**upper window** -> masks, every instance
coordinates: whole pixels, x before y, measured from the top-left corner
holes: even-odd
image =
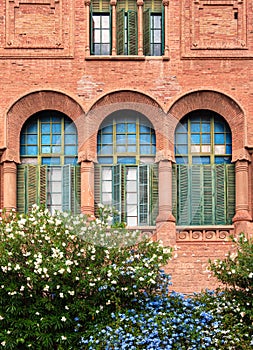
[[[116,51],[118,55],[138,55],[138,25],[137,4],[136,0],[128,0],[118,1],[116,7],[116,28],[112,29],[112,9],[109,0],[93,0],[90,9],[91,9],[90,42],[91,55],[111,55],[113,30],[116,30],[116,36],[117,40],[116,45]],[[147,0],[142,8],[143,10],[143,50],[145,55],[159,56],[163,54],[164,31],[163,10],[162,2],[159,0]]]
[[[190,113],[181,121],[176,129],[175,136],[175,149],[176,163],[173,167],[173,213],[176,219],[178,225],[222,225],[231,224],[235,209],[235,183],[234,164],[231,164],[232,146],[232,141],[230,128],[224,119],[216,113],[208,110],[197,110]]]
[[[44,205],[52,212],[56,210],[65,211],[79,212],[80,208],[80,168],[76,165],[77,161],[77,131],[73,122],[65,115],[59,112],[50,110],[46,110],[35,114],[26,122],[21,131],[20,146],[21,165],[18,166],[17,181],[17,208],[19,212],[28,212],[31,208],[33,204]]]

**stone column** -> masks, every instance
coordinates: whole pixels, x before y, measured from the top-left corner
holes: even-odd
[[[163,159],[159,161],[159,213],[157,219],[157,226],[156,224],[157,232],[157,238],[163,241],[164,245],[168,245],[173,246],[176,242],[176,233],[175,218],[172,213],[172,165],[173,163],[171,159]]]
[[[2,163],[3,167],[3,206],[9,213],[12,209],[16,209],[17,201],[16,199],[17,195],[17,167],[15,162],[13,161],[6,161]]]
[[[235,178],[236,196],[235,215],[233,221],[235,228],[235,232],[238,233],[244,232],[247,233],[249,226],[249,222],[252,221],[252,218],[249,211],[249,168],[250,158],[248,152],[244,150],[240,152],[236,152],[233,156],[233,160],[235,163]]]
[[[116,35],[117,37],[116,26],[116,8],[117,0],[110,0],[110,2],[112,13],[112,28],[111,26],[112,36],[111,51],[112,56],[115,56],[117,53],[117,40]]]
[[[85,0],[86,19],[86,44],[85,49],[86,55],[90,56],[90,7],[91,1],[89,0]]]
[[[81,164],[81,212],[88,215],[94,216],[94,165],[93,161],[82,161]]]
[[[144,4],[143,0],[137,0],[138,14],[138,54],[139,56],[143,56],[143,4]]]
[[[169,0],[163,0],[164,12],[164,55],[165,57],[169,57],[169,39],[168,35],[169,27],[169,13],[168,8],[169,4]]]

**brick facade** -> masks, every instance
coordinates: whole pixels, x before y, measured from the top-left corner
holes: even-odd
[[[165,49],[163,57],[144,56],[140,45],[137,56],[117,56],[113,51],[111,56],[91,56],[89,50],[89,0],[2,0],[0,4],[0,74],[1,78],[0,103],[1,205],[9,209],[16,207],[16,167],[20,162],[19,150],[21,129],[27,119],[36,112],[49,109],[61,111],[72,119],[77,126],[79,145],[79,161],[82,167],[81,209],[91,215],[94,211],[94,172],[93,165],[96,161],[96,137],[100,124],[111,113],[119,109],[132,109],[144,114],[152,123],[156,133],[157,161],[161,170],[159,179],[163,179],[162,169],[168,169],[165,178],[170,180],[169,167],[174,161],[174,134],[177,123],[189,112],[199,109],[209,109],[221,115],[229,124],[232,134],[232,160],[236,166],[236,212],[231,226],[217,227],[177,227],[170,208],[161,192],[165,184],[159,186],[159,213],[154,236],[177,248],[172,261],[167,268],[172,274],[173,288],[186,293],[214,287],[215,283],[206,270],[208,259],[223,258],[229,249],[228,236],[243,231],[252,234],[253,184],[252,172],[253,132],[253,2],[245,0],[199,0],[165,1]]]

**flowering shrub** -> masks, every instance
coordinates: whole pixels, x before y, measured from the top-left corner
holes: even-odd
[[[220,313],[223,317],[224,328],[230,329],[231,333],[235,334],[239,341],[237,345],[236,349],[247,349],[252,348],[253,344],[253,238],[247,239],[243,233],[237,238],[233,237],[232,240],[235,245],[236,250],[232,253],[230,252],[225,260],[218,260],[210,263],[210,268],[218,280],[224,283],[225,287],[222,294],[218,294],[215,298],[215,300],[209,300],[208,305],[216,308],[216,311]]]
[[[143,300],[136,300],[131,309],[111,315],[111,322],[102,328],[98,325],[95,327],[93,335],[88,338],[82,340],[83,345],[83,349],[95,350],[96,349],[112,349],[116,350],[127,349],[151,349],[155,350],[160,349],[191,350],[210,349],[214,350],[221,349],[235,349],[234,347],[229,347],[229,344],[235,344],[231,340],[230,334],[223,330],[222,319],[220,315],[206,310],[206,303],[200,301],[194,298],[185,298],[182,294],[172,293],[168,296],[147,297]]]
[[[171,254],[171,250],[163,247],[160,243],[151,241],[136,232],[129,232],[125,229],[115,230],[108,230],[108,213],[105,209],[99,220],[91,220],[82,214],[76,217],[58,213],[51,215],[47,209],[43,210],[35,206],[29,215],[23,215],[13,212],[8,216],[2,216],[0,223],[0,344],[7,349],[80,349],[81,335],[84,331],[88,334],[93,332],[95,323],[105,322],[112,312],[116,313],[123,308],[129,308],[133,298],[141,299],[144,293],[164,292],[167,287],[164,283],[164,277],[160,272],[160,266],[166,264]]]

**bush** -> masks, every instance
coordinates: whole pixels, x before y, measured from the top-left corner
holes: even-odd
[[[159,242],[153,242],[136,232],[129,232],[123,229],[117,230],[108,230],[108,210],[101,208],[101,218],[97,220],[91,220],[82,214],[76,217],[58,213],[51,215],[47,209],[44,210],[34,206],[30,214],[23,215],[13,212],[8,216],[3,215],[0,224],[0,344],[7,349],[80,349],[81,333],[85,331],[87,335],[93,332],[95,323],[107,322],[112,312],[116,313],[123,308],[129,308],[133,298],[141,298],[144,291],[150,294],[155,293],[160,284],[160,292],[164,291],[163,276],[159,273],[161,265],[165,265],[170,257],[172,250],[163,247]]]

